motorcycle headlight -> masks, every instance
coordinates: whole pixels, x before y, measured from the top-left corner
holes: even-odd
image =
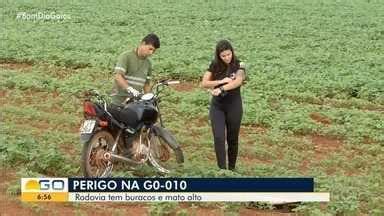
[[[154,94],[152,93],[147,93],[143,95],[142,94],[141,100],[148,101],[148,100],[152,100],[154,98]]]

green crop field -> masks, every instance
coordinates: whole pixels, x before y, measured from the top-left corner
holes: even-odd
[[[330,203],[303,203],[292,206],[284,213],[275,206],[263,203],[161,203],[127,204],[133,208],[145,209],[141,214],[160,215],[191,215],[204,211],[214,215],[290,214],[311,215],[384,215],[384,2],[380,0],[295,0],[185,1],[156,0],[152,1],[17,1],[3,0],[1,4],[0,58],[1,134],[0,156],[2,164],[2,189],[7,190],[7,196],[15,198],[19,191],[19,178],[45,176],[80,176],[80,144],[78,131],[82,118],[82,92],[92,88],[108,94],[113,82],[113,67],[119,54],[125,50],[134,48],[146,33],[154,32],[160,36],[161,47],[152,58],[155,79],[171,78],[181,80],[181,84],[168,90],[161,104],[166,126],[174,133],[182,147],[186,158],[185,165],[169,175],[176,177],[297,177],[306,176],[315,178],[315,191],[331,193]],[[201,78],[213,56],[215,44],[219,39],[230,39],[239,58],[247,64],[248,83],[242,87],[244,113],[241,130],[237,172],[219,172],[216,166],[210,123],[208,119],[209,94],[198,86]],[[37,214],[51,212],[50,208],[60,210],[61,206],[26,204],[16,200],[6,202],[2,197],[1,202]],[[61,20],[24,18],[19,14],[47,13],[63,14],[67,17]],[[87,214],[92,205],[68,204],[65,208],[75,214]],[[122,169],[117,175],[126,176],[154,175],[153,171],[144,166],[138,173]],[[96,207],[97,210],[123,215],[118,209],[107,205]],[[10,206],[9,215],[16,214]]]

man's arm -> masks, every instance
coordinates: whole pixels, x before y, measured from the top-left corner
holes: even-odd
[[[147,80],[146,83],[145,83],[143,88],[144,92],[145,93],[149,93],[151,90],[151,84],[150,80]]]
[[[127,90],[127,92],[129,92],[135,97],[139,95],[141,93],[129,85],[127,81],[122,74],[122,70],[116,69],[115,71],[116,75],[115,76],[115,80],[118,86],[120,86],[122,88]]]
[[[137,90],[130,86],[129,86],[128,82],[125,78],[124,76],[125,76],[128,66],[128,62],[127,53],[123,53],[119,56],[118,61],[115,67],[115,81],[118,86],[123,89],[125,89],[129,92],[133,94],[133,96],[137,96],[139,93]]]
[[[124,72],[118,69],[115,69],[115,80],[118,86],[122,88],[123,89],[129,88],[127,87],[129,86],[127,80],[123,77],[122,73]]]
[[[125,52],[121,54],[119,56],[116,64],[114,69],[115,75],[115,81],[120,88],[125,89],[129,86],[127,81],[124,76],[128,67],[127,53]]]
[[[151,88],[152,82],[151,84],[152,76],[152,66],[151,61],[149,67],[147,74],[143,88],[144,93],[148,93],[151,92]]]

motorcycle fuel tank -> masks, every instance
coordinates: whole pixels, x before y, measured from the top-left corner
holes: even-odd
[[[147,101],[137,101],[139,102],[134,102],[127,105],[121,110],[118,117],[117,118],[124,123],[129,126],[133,128],[137,128],[140,123],[143,123],[147,125],[152,124],[153,124],[157,121],[158,115],[158,111],[157,109],[151,102]]]

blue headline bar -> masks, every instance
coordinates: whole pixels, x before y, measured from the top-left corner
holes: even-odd
[[[313,192],[314,184],[313,178],[68,178],[68,191],[71,192]]]

